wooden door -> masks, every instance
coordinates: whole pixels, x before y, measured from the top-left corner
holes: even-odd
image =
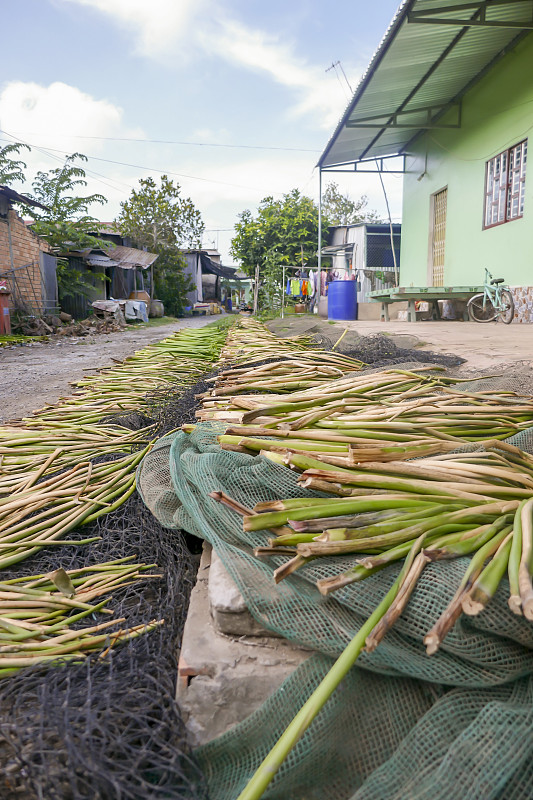
[[[431,251],[430,278],[429,285],[434,286],[444,286],[444,269],[445,247],[446,223],[447,201],[447,187],[432,196],[433,203],[431,245]]]

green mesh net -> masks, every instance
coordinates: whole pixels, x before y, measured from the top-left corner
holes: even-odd
[[[468,562],[464,559],[427,565],[405,611],[374,653],[364,653],[291,754],[268,789],[264,798],[382,800],[417,798],[499,798],[522,800],[533,797],[533,703],[533,625],[508,611],[508,587],[505,580],[486,610],[477,617],[462,617],[434,656],[428,657],[421,640],[451,600]],[[275,586],[271,571],[286,561],[284,556],[256,559],[252,549],[267,542],[269,532],[243,532],[241,517],[208,496],[209,492],[222,491],[249,508],[260,501],[318,495],[297,485],[297,474],[264,458],[221,450],[216,443],[217,427],[204,423],[190,435],[179,433],[161,439],[139,468],[138,487],[146,504],[164,526],[184,529],[203,538],[213,546],[241,592],[252,614],[263,626],[316,651],[255,713],[224,735],[195,751],[207,776],[212,800],[234,800],[289,722],[390,587],[400,569],[397,565],[324,598],[317,591],[315,581],[341,573],[353,564],[353,557],[319,558]],[[532,443],[526,431],[510,440],[525,449]]]

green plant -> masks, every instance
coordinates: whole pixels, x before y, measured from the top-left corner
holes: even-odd
[[[366,195],[362,195],[359,200],[353,200],[347,195],[343,195],[339,190],[337,184],[332,182],[328,184],[323,194],[322,203],[322,208],[324,217],[328,224],[338,226],[353,224],[363,222],[378,223],[383,221],[376,211],[367,210],[368,199]]]
[[[74,153],[66,158],[63,167],[44,172],[38,172],[32,185],[33,189],[32,197],[40,202],[47,210],[35,207],[29,208],[29,213],[33,217],[32,230],[47,242],[51,253],[58,257],[57,273],[59,300],[77,294],[90,296],[95,287],[80,270],[73,267],[64,255],[69,252],[76,252],[86,249],[106,249],[110,244],[95,236],[94,231],[98,229],[99,223],[89,212],[89,207],[95,203],[106,204],[106,198],[100,194],[78,196],[79,189],[87,185],[84,169],[74,162],[79,161],[87,161],[87,157],[79,153]],[[91,273],[93,279],[106,280],[105,273]]]
[[[26,163],[21,160],[11,158],[14,154],[18,156],[21,149],[31,150],[30,146],[20,143],[12,143],[0,148],[0,185],[9,186],[15,182],[25,182],[25,176],[24,171],[27,167]]]
[[[191,199],[182,196],[180,185],[163,174],[159,186],[152,177],[140,179],[138,189],[134,189],[129,199],[121,204],[121,210],[116,222],[116,227],[123,236],[130,237],[137,245],[157,254],[158,258],[154,265],[154,279],[156,296],[163,302],[166,312],[172,315],[182,315],[186,304],[186,293],[193,288],[189,277],[183,272],[184,262],[180,249],[187,247],[199,247],[204,227],[201,215]]]
[[[301,194],[295,188],[280,200],[269,197],[263,198],[255,218],[248,209],[242,212],[235,227],[236,232],[231,244],[231,254],[240,261],[244,272],[253,278],[258,265],[260,280],[259,304],[261,309],[281,308],[283,265],[300,265],[310,268],[316,265],[316,257],[318,237],[318,207],[312,199]],[[324,229],[323,244],[326,242]]]

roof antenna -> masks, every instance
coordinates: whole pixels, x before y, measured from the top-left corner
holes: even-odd
[[[342,64],[339,59],[338,61],[332,63],[325,71],[327,73],[333,69],[342,87],[342,82],[341,82],[337,68],[339,69],[342,74],[350,92],[350,94],[353,94],[353,90],[349,82],[345,72],[342,66]]]

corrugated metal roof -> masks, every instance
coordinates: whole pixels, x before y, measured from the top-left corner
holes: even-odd
[[[108,268],[118,266],[118,262],[111,259],[106,256],[102,255],[89,255],[86,260],[89,265],[104,268]]]
[[[489,0],[474,2],[462,0],[404,0],[358,86],[352,99],[318,163],[321,168],[353,163],[362,160],[405,153],[411,140],[429,125],[435,125],[489,68],[523,37],[530,34],[533,23],[533,0]]]
[[[46,206],[35,200],[27,196],[20,194],[9,187],[0,184],[0,195],[4,196],[8,201],[22,203],[29,206],[42,208],[42,210],[49,211],[50,209]]]
[[[109,258],[116,262],[121,269],[132,269],[136,267],[147,269],[154,263],[158,256],[157,254],[123,246],[112,246],[107,252]]]

